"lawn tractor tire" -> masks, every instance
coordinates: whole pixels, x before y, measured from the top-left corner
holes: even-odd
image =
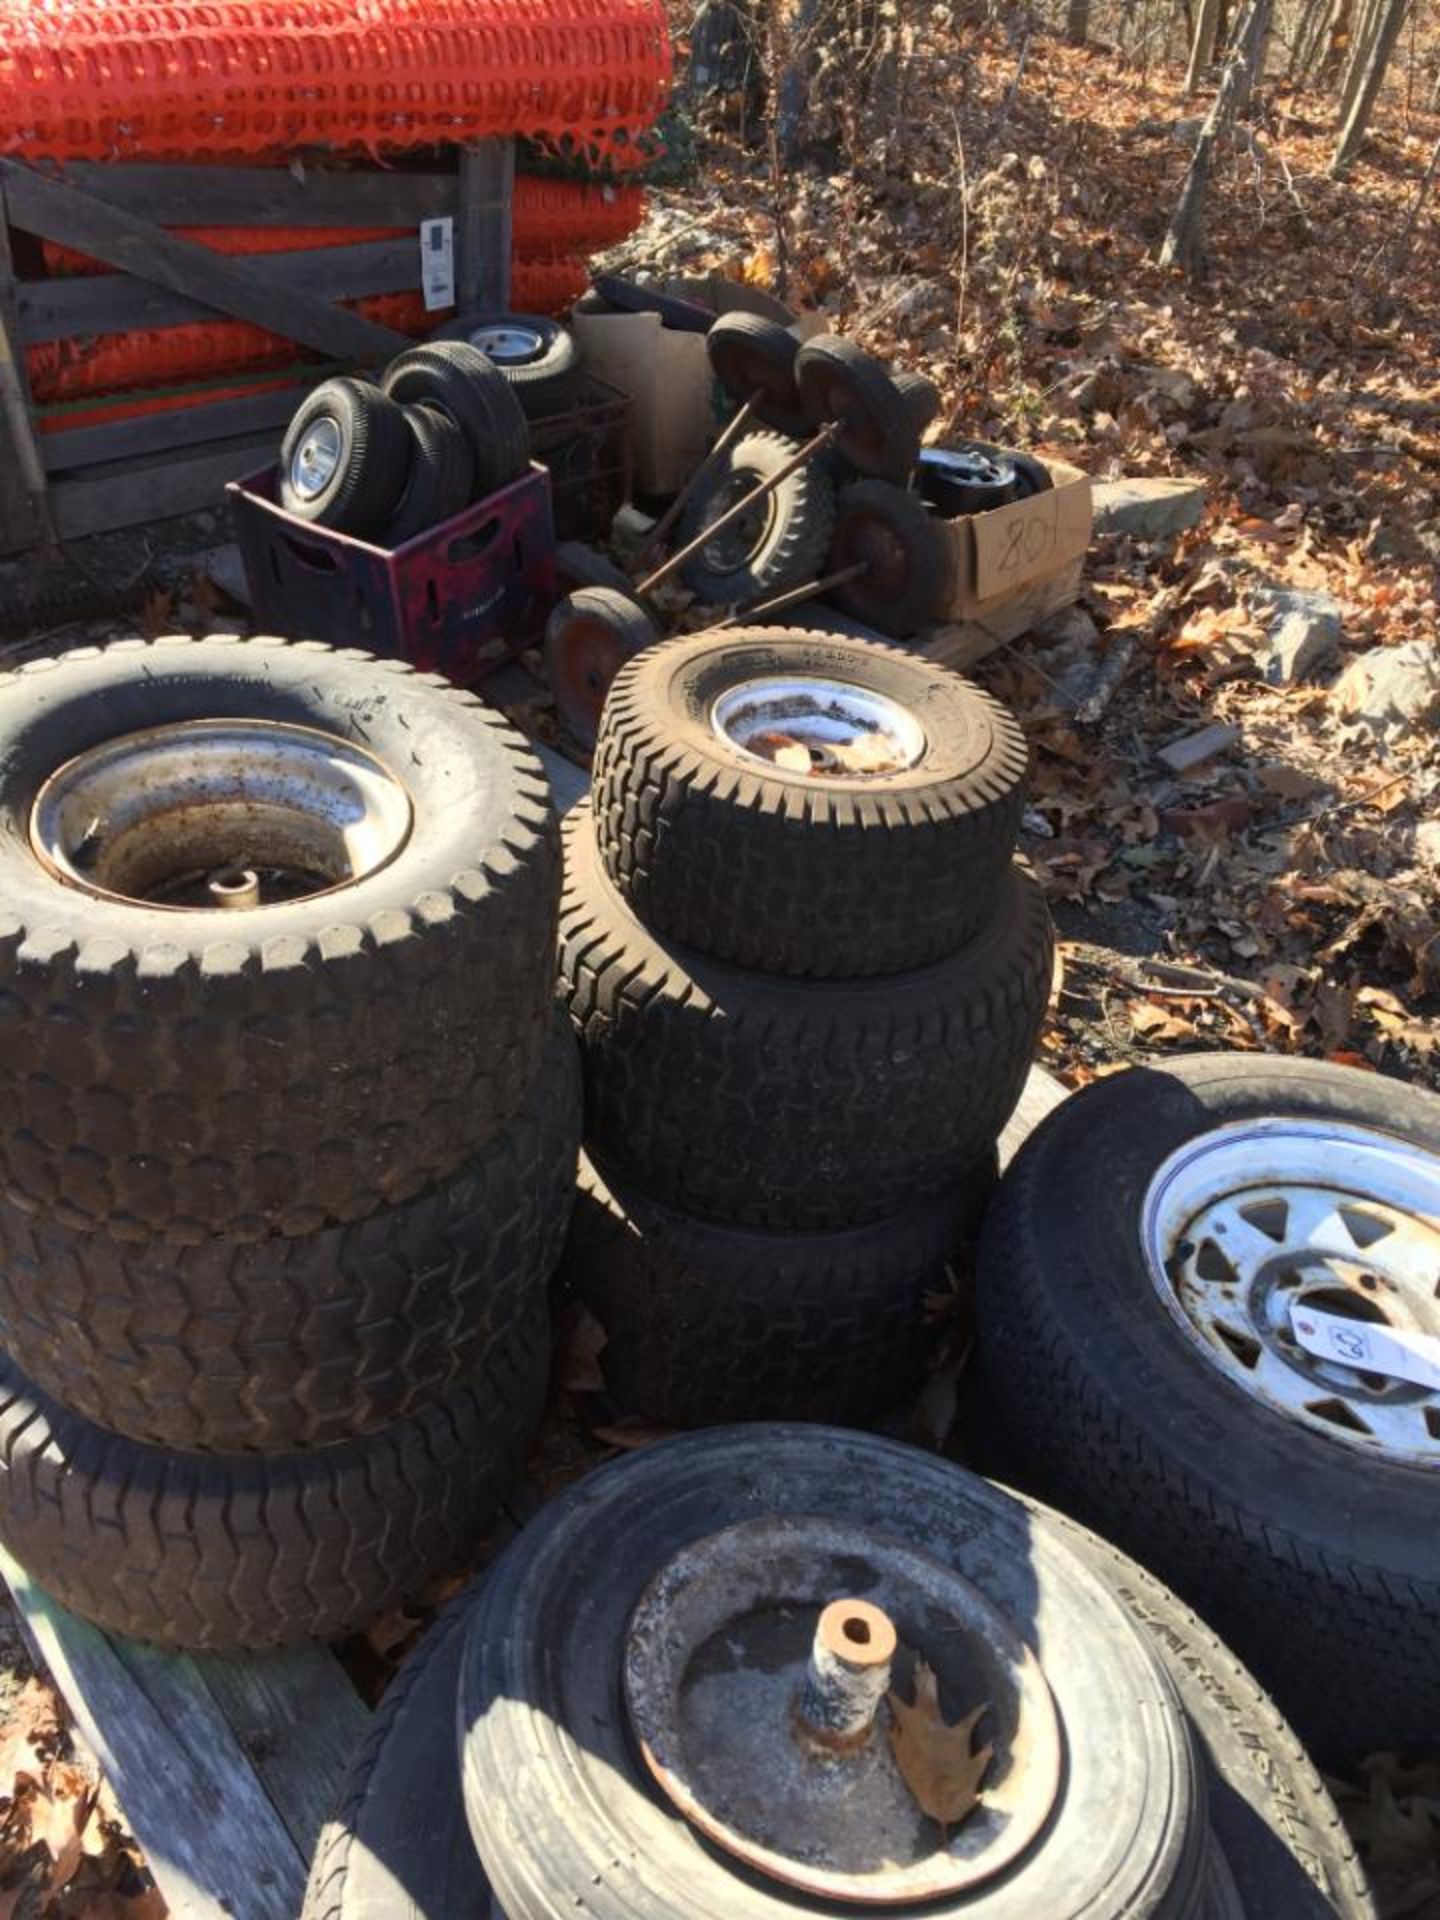
[[[62,1604],[103,1628],[169,1647],[224,1652],[340,1637],[369,1623],[470,1562],[522,1474],[543,1413],[549,1358],[548,1312],[543,1300],[464,1386],[405,1421],[340,1445],[280,1454],[185,1453],[141,1445],[85,1421],[39,1392],[6,1356],[0,1356],[0,1539],[38,1584]]]
[[[495,1920],[489,1886],[476,1855],[465,1813],[454,1741],[445,1737],[454,1721],[465,1635],[479,1588],[473,1585],[446,1607],[392,1678],[350,1767],[340,1804],[322,1828],[312,1864],[300,1920]]]
[[[72,651],[0,677],[0,1191],[20,1209],[126,1241],[309,1234],[410,1199],[452,1172],[504,1127],[531,1083],[550,1028],[548,965],[559,899],[559,843],[544,774],[528,745],[491,706],[401,662],[268,637],[173,637]],[[269,827],[233,810],[234,767],[262,740],[283,765],[309,766],[317,733],[340,742],[333,759],[390,806],[380,860],[346,879],[349,838],[326,845],[339,873],[334,888],[245,910],[153,903],[174,862],[269,858]],[[140,803],[151,787],[126,769],[156,741],[175,753],[173,780],[209,766],[219,807],[158,809],[154,828]],[[84,800],[87,781],[130,810],[110,835]],[[313,824],[293,795],[285,786],[276,835]],[[178,851],[172,836],[177,818],[190,836]],[[232,729],[252,744],[237,762]]]
[[[641,924],[607,878],[596,846],[589,803],[581,803],[565,822],[566,880],[560,939],[561,992],[580,1037],[586,1089],[587,1142],[602,1165],[678,1211],[749,1228],[821,1232],[887,1219],[952,1190],[958,1178],[988,1155],[1019,1099],[1049,999],[1053,940],[1043,894],[1028,870],[1015,866],[988,927],[960,953],[925,969],[872,981],[816,982],[745,972],[661,939]]]
[[[397,508],[411,469],[414,439],[401,407],[384,392],[362,381],[341,377],[326,381],[308,396],[293,417],[282,442],[280,457],[280,505],[296,518],[361,537],[377,534]]]
[[[845,1232],[803,1235],[748,1232],[686,1217],[653,1201],[632,1184],[607,1181],[593,1160],[582,1157],[577,1201],[559,1279],[566,1295],[583,1301],[607,1333],[599,1360],[609,1396],[623,1412],[678,1429],[771,1418],[859,1425],[901,1405],[921,1384],[939,1332],[929,1305],[950,1295],[950,1264],[976,1231],[996,1179],[994,1157],[956,1181],[953,1192],[898,1219]]]
[[[837,573],[862,562],[866,571],[832,589],[830,597],[844,610],[889,637],[908,639],[943,615],[953,582],[953,562],[947,534],[917,494],[887,481],[868,479],[852,482],[839,493],[829,569]]]
[[[479,350],[461,341],[433,341],[408,349],[390,364],[383,378],[384,391],[402,406],[426,405],[449,417],[464,433],[475,465],[474,494],[481,500],[513,483],[527,472],[531,448],[529,424],[513,387],[503,373]]]
[[[409,478],[395,513],[384,530],[385,543],[394,549],[440,524],[468,505],[474,495],[475,467],[466,436],[450,418],[429,406],[414,406],[403,409],[416,443]]]
[[[906,485],[919,455],[920,437],[913,400],[898,388],[884,364],[849,340],[835,335],[818,335],[803,344],[796,360],[796,378],[803,408],[813,430],[838,420],[841,429],[833,446],[858,473]]]
[[[1025,739],[1009,711],[962,677],[900,648],[804,629],[738,628],[721,634],[684,636],[662,644],[623,668],[611,693],[593,764],[595,828],[607,874],[637,916],[657,934],[738,966],[802,977],[842,979],[901,973],[952,955],[983,930],[1007,884],[1023,806],[1027,761]],[[818,766],[804,772],[761,759],[714,722],[718,702],[742,699],[747,682],[822,682],[890,703],[915,727],[919,743],[913,765],[860,778]]]
[[[1338,1771],[1377,1751],[1426,1753],[1440,1724],[1440,1534],[1434,1520],[1434,1394],[1401,1381],[1307,1358],[1287,1315],[1312,1294],[1346,1326],[1404,1312],[1405,1289],[1387,1263],[1386,1238],[1424,1275],[1424,1255],[1387,1205],[1360,1197],[1332,1204],[1325,1182],[1278,1171],[1318,1148],[1348,1194],[1373,1175],[1395,1192],[1422,1166],[1432,1202],[1440,1176],[1440,1099],[1387,1078],[1313,1061],[1204,1054],[1110,1078],[1065,1102],[1026,1143],[1005,1181],[983,1235],[977,1300],[980,1348],[992,1411],[990,1464],[1107,1533],[1184,1596],[1259,1674],[1321,1763]],[[1230,1183],[1184,1221],[1163,1260],[1151,1248],[1167,1209],[1215,1179]],[[1318,1206],[1325,1222],[1313,1245],[1289,1244],[1291,1210],[1303,1222]],[[1414,1443],[1398,1450],[1375,1437],[1396,1432],[1392,1418]],[[1427,1203],[1418,1235],[1434,1248],[1433,1206]]]
[[[730,399],[738,406],[752,402],[752,416],[774,430],[801,443],[811,435],[796,383],[795,362],[801,345],[796,335],[783,325],[746,312],[734,312],[721,317],[707,335],[707,348],[712,368]]]
[[[435,341],[459,341],[483,352],[511,386],[527,418],[541,418],[563,412],[576,396],[581,376],[581,357],[572,333],[557,320],[536,314],[482,313],[447,324],[434,335]]]
[[[0,1199],[0,1345],[40,1389],[86,1420],[146,1444],[194,1451],[270,1453],[329,1445],[378,1431],[483,1374],[490,1355],[531,1317],[560,1256],[573,1197],[581,1126],[581,1090],[577,1048],[567,1020],[554,1016],[550,1045],[518,1109],[499,1134],[447,1178],[415,1197],[358,1222],[297,1237],[246,1243],[211,1237],[194,1247],[132,1247],[25,1214]]]
[[[836,522],[832,481],[812,462],[795,470],[745,515],[698,549],[680,569],[680,581],[705,606],[743,605],[773,596],[816,579],[822,573]],[[677,548],[687,546],[756,486],[778,473],[798,452],[798,444],[775,432],[746,434],[726,451],[709,481],[693,497],[681,515],[676,534]]]

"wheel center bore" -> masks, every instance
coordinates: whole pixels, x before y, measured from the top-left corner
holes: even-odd
[[[704,1835],[760,1873],[815,1896],[865,1904],[919,1903],[977,1885],[1015,1861],[1045,1824],[1060,1780],[1061,1744],[1053,1702],[1035,1657],[992,1603],[941,1561],[860,1527],[816,1517],[746,1522],[691,1544],[661,1571],[631,1616],[623,1683],[633,1732],[660,1790]],[[978,1709],[979,1799],[952,1827],[923,1810],[896,1754],[897,1700],[919,1703],[929,1669],[950,1739],[970,1741],[960,1725]]]
[[[412,804],[403,786],[379,759],[350,742],[308,728],[255,720],[215,720],[165,725],[105,742],[61,766],[41,787],[31,812],[30,841],[37,858],[63,882],[103,897],[169,909],[248,910],[336,890],[377,872],[400,852],[411,832]]]
[[[926,736],[918,720],[896,701],[867,689],[822,678],[759,678],[740,683],[715,701],[710,720],[717,735],[750,758],[786,771],[849,779],[882,778],[915,765],[926,751]]]

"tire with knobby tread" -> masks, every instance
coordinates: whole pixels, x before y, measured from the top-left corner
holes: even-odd
[[[478,1582],[446,1607],[392,1679],[351,1764],[339,1806],[322,1828],[310,1872],[300,1920],[495,1920],[489,1886],[477,1858],[466,1819],[453,1740],[443,1737],[454,1721],[465,1635],[479,1592]]]
[[[504,1126],[533,1077],[548,1031],[550,994],[544,959],[553,942],[559,883],[559,841],[543,772],[526,742],[480,699],[397,662],[302,641],[175,637],[72,651],[0,678],[0,1190],[20,1208],[128,1241],[309,1233],[410,1198],[452,1171]],[[388,864],[337,891],[245,911],[167,909],[63,885],[31,850],[27,817],[39,784],[74,755],[149,726],[219,717],[300,724],[354,742],[380,757],[407,788],[415,811],[408,840]]]
[[[530,456],[529,423],[509,381],[482,352],[460,341],[432,341],[408,350],[391,363],[384,376],[384,391],[402,405],[429,405],[449,417],[465,434],[475,466],[474,491],[478,500],[504,488],[525,474]]]
[[[409,479],[394,516],[385,527],[384,542],[393,549],[429,530],[460,511],[474,496],[475,467],[465,435],[451,419],[428,406],[414,406],[403,410],[416,443]]]
[[[1008,877],[1021,820],[1027,763],[1025,737],[1008,711],[959,675],[902,649],[801,629],[739,628],[717,635],[689,635],[664,643],[624,667],[611,689],[593,763],[595,831],[608,875],[640,919],[659,934],[739,966],[805,977],[854,978],[907,971],[953,954],[986,925]],[[742,752],[710,722],[716,700],[750,679],[797,677],[839,682],[882,694],[910,713],[925,733],[921,756],[909,768],[865,779],[785,770]]]
[[[931,516],[921,496],[883,480],[865,479],[841,488],[829,565],[835,573],[862,562],[868,570],[831,590],[831,598],[850,614],[896,639],[910,638],[943,614],[953,582],[953,555],[947,530]]]
[[[927,1316],[927,1298],[948,1290],[947,1266],[976,1228],[996,1180],[994,1160],[956,1181],[956,1192],[904,1216],[847,1232],[806,1236],[747,1232],[689,1218],[653,1201],[632,1185],[611,1185],[588,1156],[582,1157],[576,1205],[558,1281],[588,1307],[607,1334],[599,1359],[609,1395],[623,1411],[678,1429],[775,1418],[857,1425],[887,1413],[915,1392],[923,1379],[936,1328]]]
[[[920,437],[911,401],[898,388],[884,365],[852,341],[837,335],[818,335],[803,344],[796,361],[796,378],[803,407],[813,429],[838,420],[842,428],[834,444],[840,454],[857,472],[905,486],[918,456]]]
[[[276,1452],[338,1443],[408,1417],[462,1383],[533,1311],[560,1256],[573,1196],[581,1123],[580,1067],[569,1023],[556,1016],[553,1039],[517,1111],[500,1134],[439,1185],[363,1221],[295,1238],[242,1243],[211,1237],[196,1247],[136,1249],[47,1220],[35,1221],[0,1199],[0,1343],[37,1387],[88,1421],[150,1445],[217,1452]]]
[[[566,879],[560,939],[561,990],[582,1041],[589,1144],[601,1162],[676,1210],[741,1226],[824,1232],[885,1219],[950,1190],[958,1177],[990,1152],[1020,1096],[1049,996],[1053,940],[1043,894],[1029,871],[1015,866],[988,928],[959,954],[925,969],[874,981],[812,982],[748,973],[658,939],[637,920],[606,877],[595,843],[589,803],[581,803],[565,822]]]
[[[1154,1172],[1172,1153],[1220,1125],[1286,1116],[1359,1125],[1440,1151],[1440,1100],[1390,1080],[1313,1062],[1214,1055],[1129,1071],[1069,1099],[1028,1140],[1004,1183],[983,1235],[978,1294],[980,1347],[991,1398],[994,1458],[1075,1516],[1104,1526],[1120,1546],[1138,1554],[1223,1634],[1261,1677],[1322,1764],[1340,1768],[1374,1751],[1426,1751],[1440,1722],[1440,1532],[1434,1525],[1434,1470],[1374,1455],[1272,1408],[1229,1379],[1180,1325],[1151,1279],[1141,1240],[1141,1214]]]
[[[340,376],[317,387],[298,408],[283,439],[280,457],[280,502],[288,513],[312,523],[366,537],[378,532],[397,507],[411,469],[413,438],[401,408],[382,391],[364,382]],[[308,435],[321,418],[332,420],[341,441],[337,468],[326,488],[308,498],[292,485],[292,462]]]
[[[791,473],[747,515],[697,551],[679,571],[683,583],[703,604],[718,606],[749,602],[786,591],[819,577],[829,551],[835,523],[834,489],[831,480],[812,462]],[[676,534],[677,549],[690,544],[743,495],[784,468],[798,450],[798,444],[775,432],[746,434],[727,451],[713,475],[682,513]]]
[[[35,1579],[60,1602],[103,1628],[180,1649],[227,1651],[338,1637],[358,1629],[467,1563],[493,1524],[505,1496],[521,1476],[543,1412],[549,1360],[548,1313],[542,1300],[528,1321],[494,1349],[482,1370],[442,1401],[374,1435],[330,1447],[278,1454],[184,1453],[141,1445],[86,1422],[43,1395],[0,1354],[0,1539]]]
[[[795,378],[795,361],[801,345],[796,335],[784,326],[751,313],[734,312],[722,316],[709,331],[706,344],[712,368],[731,400],[739,407],[751,401],[753,416],[779,433],[802,440],[810,437]]]

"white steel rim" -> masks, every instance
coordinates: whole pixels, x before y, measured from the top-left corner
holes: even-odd
[[[1187,1142],[1164,1162],[1149,1184],[1142,1211],[1140,1240],[1151,1280],[1173,1319],[1213,1366],[1252,1398],[1337,1442],[1398,1462],[1440,1464],[1440,1393],[1417,1382],[1363,1370],[1306,1352],[1291,1330],[1292,1304],[1407,1333],[1440,1338],[1440,1156],[1396,1136],[1337,1121],[1280,1118],[1227,1124]]]
[[[926,753],[926,735],[918,719],[898,702],[872,690],[823,677],[760,677],[742,682],[719,697],[712,708],[712,726],[718,737],[747,757],[775,766],[777,741],[805,752],[811,773],[859,779],[886,777],[914,766]]]
[[[484,326],[474,329],[469,336],[471,344],[495,362],[503,364],[516,364],[535,359],[542,353],[545,344],[542,335],[535,329],[514,324]]]
[[[339,425],[332,417],[325,415],[319,417],[309,428],[292,458],[290,475],[291,485],[296,494],[307,501],[317,498],[331,484],[340,465],[343,447],[343,440]]]

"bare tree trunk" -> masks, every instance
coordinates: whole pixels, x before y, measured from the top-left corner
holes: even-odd
[[[1161,266],[1178,265],[1193,279],[1203,272],[1203,232],[1205,208],[1216,144],[1232,126],[1242,97],[1248,93],[1253,77],[1253,67],[1264,44],[1273,0],[1249,0],[1221,79],[1216,98],[1200,134],[1160,256]]]
[[[1362,10],[1356,20],[1354,34],[1348,49],[1336,118],[1343,125],[1351,111],[1363,77],[1379,25],[1383,0],[1364,0]]]
[[[1353,24],[1354,0],[1337,0],[1328,25],[1325,50],[1316,73],[1317,82],[1322,85],[1332,85],[1337,81],[1350,49]]]
[[[1214,57],[1220,17],[1220,0],[1200,0],[1184,86],[1186,95],[1194,93]]]
[[[1072,44],[1083,45],[1087,43],[1089,30],[1090,0],[1067,0],[1066,13],[1066,37]]]
[[[1326,30],[1340,0],[1306,0],[1293,44],[1287,76],[1297,85],[1307,85],[1326,37]]]
[[[1352,163],[1364,139],[1395,46],[1404,24],[1410,0],[1383,0],[1384,8],[1369,56],[1349,113],[1345,119],[1330,170],[1332,177],[1342,174]]]

